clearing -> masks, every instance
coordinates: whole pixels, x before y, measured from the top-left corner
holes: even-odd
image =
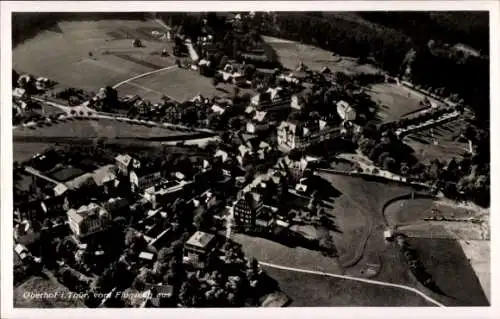
[[[235,85],[229,84],[218,84],[216,88],[212,83],[212,79],[201,75],[195,70],[182,69],[178,67],[166,70],[134,80],[128,82],[116,88],[121,96],[128,94],[132,95],[136,94],[152,102],[159,102],[164,95],[178,101],[186,101],[200,94],[205,97],[222,96],[233,95]],[[240,89],[240,94],[249,93],[252,91],[248,89]]]
[[[312,70],[320,71],[323,67],[328,66],[332,72],[344,72],[348,74],[363,73],[376,73],[380,71],[372,65],[367,64],[363,65],[358,64],[354,58],[336,56],[332,56],[332,52],[313,46],[300,43],[267,36],[263,36],[263,40],[269,44],[276,52],[282,65],[286,68],[295,70],[301,61]]]
[[[424,108],[420,103],[425,97],[421,93],[393,83],[377,83],[369,87],[367,91],[371,98],[379,107],[379,118],[382,123],[396,121],[412,114]],[[437,105],[441,105],[443,104],[437,101],[432,101]]]
[[[242,245],[243,250],[247,255],[252,256],[260,261],[293,267],[339,274],[343,274],[336,258],[325,257],[319,252],[300,247],[289,247],[264,238],[250,236],[237,233],[232,235],[232,239],[236,242]]]
[[[99,20],[97,21],[67,21],[59,22],[57,27],[41,32],[36,36],[13,48],[13,67],[16,71],[32,73],[36,76],[44,76],[59,82],[61,87],[72,87],[95,91],[107,85],[113,85],[130,77],[174,64],[174,57],[165,58],[160,56],[160,51],[165,48],[172,52],[172,43],[151,37],[151,31],[155,30],[162,31],[163,27],[152,21],[126,20]],[[133,39],[140,39],[145,47],[139,48],[133,48]],[[91,51],[94,57],[88,56]]]

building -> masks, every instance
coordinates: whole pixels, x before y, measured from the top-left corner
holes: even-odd
[[[269,129],[269,124],[251,121],[246,123],[246,132],[251,134],[255,134],[263,132]]]
[[[159,184],[161,185],[152,186],[146,189],[144,193],[144,198],[150,201],[154,210],[158,205],[162,205],[166,203],[170,200],[175,200],[183,190],[186,185],[192,184],[192,181],[176,180],[172,180]]]
[[[337,112],[342,119],[342,120],[347,121],[354,121],[356,118],[356,112],[347,102],[343,101],[340,101],[336,104],[337,108]]]
[[[89,205],[84,205],[77,209],[70,209],[67,213],[70,228],[74,234],[77,239],[82,239],[89,236],[99,232],[104,229],[104,222],[111,217],[110,216],[107,211],[100,206],[94,203],[90,203]]]
[[[254,227],[256,223],[257,216],[261,214],[262,210],[264,209],[264,205],[262,195],[254,192],[243,192],[242,196],[236,202],[233,209],[235,221],[237,225]]]
[[[115,158],[115,162],[118,169],[118,171],[121,175],[126,176],[128,175],[129,169],[132,161],[132,157],[130,155],[126,154],[120,154]]]
[[[302,110],[305,106],[305,100],[303,97],[303,96],[295,94],[295,95],[292,96],[290,106],[293,109],[298,110]]]
[[[303,127],[297,122],[292,122],[284,121],[280,123],[277,129],[277,142],[279,146],[292,150],[292,149],[304,147],[303,132]]]
[[[162,180],[161,171],[150,168],[144,168],[139,167],[133,168],[130,172],[130,176],[131,192],[139,192],[147,189],[159,183]]]
[[[204,261],[209,252],[213,250],[216,246],[216,242],[215,235],[207,233],[200,231],[198,231],[190,237],[186,242],[184,246],[184,254],[190,261],[190,262],[199,267],[202,268],[204,267]]]
[[[332,127],[328,127],[325,121],[319,120],[316,127],[315,125],[306,127],[301,123],[286,121],[281,122],[277,129],[277,138],[278,146],[282,151],[287,152],[294,149],[302,150],[312,145],[339,137],[341,132],[339,128]]]

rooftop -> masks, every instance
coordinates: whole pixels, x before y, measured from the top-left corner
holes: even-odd
[[[197,247],[204,248],[208,246],[215,238],[215,235],[207,233],[200,231],[198,231],[190,237],[186,243],[186,244],[191,245]]]

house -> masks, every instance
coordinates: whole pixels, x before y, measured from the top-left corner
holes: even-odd
[[[215,235],[207,233],[201,231],[197,231],[185,242],[184,249],[184,256],[188,258],[192,264],[202,268],[204,267],[204,261],[210,251],[214,249],[216,245],[216,240]]]
[[[243,192],[240,197],[236,202],[233,208],[234,212],[234,216],[236,224],[244,226],[255,226],[257,217],[262,211],[264,207],[263,199],[261,195],[255,192]]]
[[[25,89],[21,88],[15,88],[12,93],[12,96],[17,99],[21,100],[27,98],[27,94]]]
[[[259,93],[253,96],[250,101],[251,105],[252,106],[256,107],[260,107],[265,105],[269,105],[271,102],[271,93],[267,92],[263,93]]]
[[[236,86],[242,86],[246,84],[247,83],[246,78],[244,75],[238,72],[236,72],[232,74],[233,82]]]
[[[292,122],[284,121],[280,123],[277,129],[277,142],[280,147],[291,150],[297,148],[301,148],[304,144],[302,139],[303,135],[303,128],[301,124],[297,122]]]
[[[214,157],[216,157],[217,159],[217,157],[221,158],[222,163],[224,163],[228,160],[229,156],[227,152],[222,150],[218,149],[215,154]]]
[[[31,255],[29,251],[25,245],[21,244],[17,244],[14,246],[14,250],[21,260],[22,261],[27,260]]]
[[[77,209],[70,209],[67,213],[70,228],[77,239],[79,240],[99,232],[104,229],[104,222],[111,217],[106,210],[100,206],[94,203],[90,203],[89,205],[84,205]]]
[[[337,109],[337,112],[342,119],[342,120],[347,121],[354,121],[356,118],[356,112],[347,102],[343,101],[339,101],[336,105]]]
[[[246,132],[251,134],[255,134],[263,132],[269,129],[269,124],[259,122],[255,121],[251,121],[246,123]]]
[[[322,68],[321,71],[322,74],[330,74],[332,73],[331,69],[327,66],[326,66]]]
[[[142,191],[151,187],[159,183],[162,179],[161,172],[155,168],[149,167],[144,168],[142,167],[134,167],[130,172],[130,177],[131,191],[133,192]]]
[[[127,176],[129,172],[130,165],[132,162],[132,158],[130,155],[126,154],[121,154],[116,157],[115,158],[115,162],[118,169],[118,172],[124,176]]]
[[[144,198],[148,200],[152,205],[154,210],[158,205],[162,205],[170,200],[175,200],[175,197],[179,196],[179,193],[183,191],[185,186],[190,185],[193,181],[175,180],[170,180],[160,184],[156,184],[156,186],[152,186],[146,189],[144,193]]]
[[[93,171],[92,175],[95,183],[98,187],[102,187],[103,188],[105,193],[107,193],[109,187],[112,187],[117,177],[117,167],[114,165],[109,164],[111,165],[106,165],[99,168]]]
[[[275,217],[278,211],[278,208],[270,206],[264,205],[263,208],[259,214],[256,218],[255,224],[262,229],[268,229],[275,225],[276,221]]]
[[[291,97],[291,101],[290,106],[292,109],[298,110],[302,110],[305,106],[305,100],[302,95],[298,95],[296,94]]]
[[[226,111],[225,108],[222,107],[216,104],[214,104],[211,108],[212,112],[216,113],[217,114],[221,115]]]

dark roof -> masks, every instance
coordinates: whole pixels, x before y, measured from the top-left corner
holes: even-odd
[[[159,172],[160,170],[160,169],[152,165],[146,165],[142,166],[142,165],[138,168],[132,168],[131,171],[135,172],[135,174],[139,177],[148,175]]]

